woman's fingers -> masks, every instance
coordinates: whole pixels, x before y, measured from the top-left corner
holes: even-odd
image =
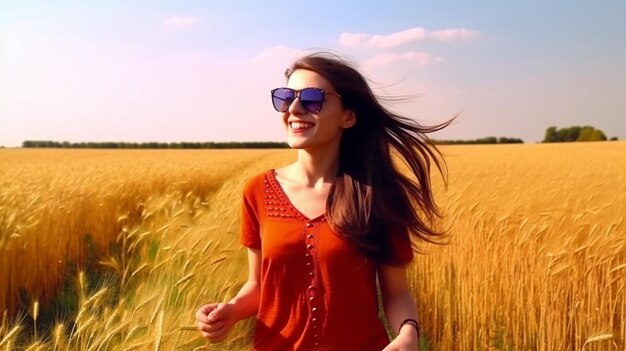
[[[203,337],[211,342],[218,342],[223,341],[226,337],[226,333],[222,333],[218,335],[202,332],[203,333],[201,333]]]
[[[195,316],[198,321],[202,322],[206,322],[209,314],[214,310],[216,309],[218,304],[214,303],[215,304],[209,304],[201,306],[196,312]]]
[[[227,332],[227,327],[225,329],[223,321],[218,323],[213,323],[216,325],[207,325],[207,327],[201,329],[201,333],[203,337],[213,342],[220,341],[226,336]]]
[[[198,328],[202,336],[207,339],[213,342],[221,341],[226,335],[227,329],[224,321],[220,321],[212,323],[206,323],[198,322]]]
[[[220,303],[215,306],[212,310],[207,317],[209,322],[211,322],[211,323],[224,318],[226,313],[227,313],[227,309],[226,304]]]
[[[222,321],[217,321],[219,322],[209,323],[199,323],[199,327],[200,331],[209,332],[214,332],[219,330],[223,328],[226,322]]]
[[[212,303],[214,304],[205,305],[199,308],[196,312],[197,327],[203,337],[212,342],[219,342],[226,338],[226,337],[230,328],[225,325],[229,318],[226,318],[228,314],[224,304]]]

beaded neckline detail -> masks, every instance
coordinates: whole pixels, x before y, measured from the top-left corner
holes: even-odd
[[[280,219],[294,219],[296,218],[295,214],[288,204],[282,199],[280,190],[277,186],[272,174],[273,170],[270,170],[265,176],[263,181],[264,183],[264,203],[267,216],[270,217]]]
[[[266,213],[269,217],[291,219],[295,219],[306,222],[325,221],[325,214],[323,214],[314,218],[309,218],[300,212],[291,202],[281,186],[278,182],[275,175],[275,170],[271,168],[265,175],[264,180],[265,194],[264,192]]]

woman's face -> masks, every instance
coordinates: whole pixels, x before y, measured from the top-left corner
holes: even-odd
[[[287,130],[287,141],[290,147],[297,149],[316,149],[334,143],[339,143],[343,129],[351,127],[355,121],[354,114],[350,111],[343,108],[340,97],[333,94],[337,92],[327,79],[315,72],[303,69],[296,69],[289,78],[287,87],[297,90],[305,88],[319,88],[329,92],[325,96],[321,110],[317,113],[308,112],[302,105],[299,99],[294,100],[287,111],[281,114]]]

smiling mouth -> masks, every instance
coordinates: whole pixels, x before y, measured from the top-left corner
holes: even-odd
[[[306,130],[311,128],[315,125],[313,123],[303,122],[290,122],[289,124],[291,128],[295,131],[296,131]]]

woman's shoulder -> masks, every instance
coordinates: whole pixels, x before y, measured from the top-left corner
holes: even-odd
[[[263,189],[266,184],[271,181],[280,177],[284,177],[285,174],[288,174],[293,166],[293,163],[285,166],[277,168],[271,168],[255,174],[249,177],[245,180],[244,187],[244,192],[254,191],[256,189]]]
[[[247,178],[244,183],[243,190],[244,194],[253,194],[256,192],[264,192],[264,185],[268,181],[268,177],[272,175],[275,170],[273,168],[255,174]]]

